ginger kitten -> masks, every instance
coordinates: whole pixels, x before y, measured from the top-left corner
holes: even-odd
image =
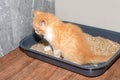
[[[40,12],[36,10],[34,12],[33,27],[35,31],[38,35],[41,35],[52,45],[53,51],[54,56],[59,57],[61,56],[66,60],[79,64],[96,63],[104,62],[108,60],[110,57],[111,56],[106,56],[96,55],[93,53],[91,51],[88,45],[83,32],[80,28],[80,27],[77,26],[69,23],[64,23],[58,19],[53,15],[49,13],[41,12]]]

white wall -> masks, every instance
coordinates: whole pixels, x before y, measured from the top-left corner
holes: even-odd
[[[62,20],[65,20],[79,23],[93,26],[102,28],[111,30],[115,31],[120,32],[120,0],[55,0],[55,9],[56,13],[55,11],[57,17]]]

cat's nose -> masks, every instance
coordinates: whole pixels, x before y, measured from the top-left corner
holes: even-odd
[[[35,30],[35,33],[38,34],[38,31]]]

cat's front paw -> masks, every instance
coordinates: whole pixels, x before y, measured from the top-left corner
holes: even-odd
[[[44,49],[44,51],[48,51],[52,50],[50,46],[45,46]]]
[[[60,58],[61,58],[61,51],[59,50],[54,50],[54,56]]]
[[[53,56],[53,52],[51,47],[49,46],[45,46],[44,49],[45,53]]]

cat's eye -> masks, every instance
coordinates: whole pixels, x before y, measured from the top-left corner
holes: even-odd
[[[40,22],[40,26],[44,26],[46,24],[45,21],[46,20],[41,20]]]

